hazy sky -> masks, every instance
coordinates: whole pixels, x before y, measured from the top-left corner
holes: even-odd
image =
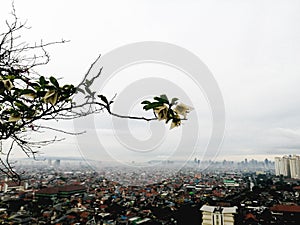
[[[17,15],[32,27],[23,37],[30,42],[38,41],[42,38],[45,42],[59,40],[63,38],[72,42],[48,48],[52,61],[39,71],[48,75],[56,74],[66,82],[79,83],[92,62],[101,54],[105,54],[120,46],[141,41],[163,41],[180,46],[196,54],[209,69],[218,83],[224,99],[226,112],[226,131],[218,158],[227,160],[254,157],[258,159],[271,158],[275,155],[300,153],[300,13],[300,1],[253,0],[245,1],[236,0],[202,1],[197,0],[181,1],[176,0],[128,1],[59,1],[15,0]],[[192,99],[191,103],[195,109],[185,123],[185,132],[180,128],[174,131],[163,130],[164,136],[156,150],[146,155],[127,150],[114,135],[117,128],[112,127],[110,117],[101,115],[95,117],[95,129],[105,149],[114,159],[137,160],[146,157],[153,159],[166,158],[173,154],[182,135],[194,136],[188,133],[189,126],[199,126],[199,132],[195,152],[191,152],[189,144],[175,156],[187,155],[193,157],[203,153],[211,132],[211,117],[205,97],[189,79],[183,80],[179,78],[180,72],[166,66],[146,64],[133,66],[121,71],[103,87],[103,92],[111,96],[115,93],[120,93],[133,82],[146,77],[163,78],[173,82],[183,90],[189,98],[178,96],[182,101]],[[44,154],[51,155],[78,156],[85,153],[81,146],[91,149],[98,149],[97,143],[91,136],[85,135],[79,139],[83,144],[79,146],[76,137],[68,137],[65,142],[50,146],[44,149]],[[141,122],[129,121],[130,132],[138,139],[147,139],[155,129],[163,129],[160,125]],[[2,1],[0,9],[1,31],[11,10],[11,1]],[[133,112],[143,115],[138,102],[146,96],[137,96],[135,102],[129,102]],[[69,127],[72,131],[73,123],[60,123],[54,126]]]

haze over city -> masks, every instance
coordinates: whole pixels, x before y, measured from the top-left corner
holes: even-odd
[[[198,56],[213,74],[222,94],[225,106],[226,126],[224,138],[219,150],[210,156],[217,159],[243,160],[244,158],[269,159],[278,155],[298,153],[300,144],[300,95],[298,86],[300,82],[299,72],[300,44],[299,8],[300,2],[291,0],[287,5],[284,1],[179,1],[86,1],[29,1],[14,0],[18,17],[32,27],[27,33],[22,33],[23,38],[28,42],[51,41],[66,39],[69,43],[48,47],[51,58],[50,64],[40,68],[39,72],[48,76],[54,74],[59,77],[66,83],[79,83],[90,66],[96,58],[126,44],[143,41],[158,41],[174,44],[188,50]],[[210,137],[213,123],[209,104],[202,90],[188,76],[182,80],[182,72],[170,66],[147,63],[127,67],[117,72],[99,91],[113,97],[115,93],[122,93],[130,84],[146,78],[160,78],[176,84],[187,96],[173,96],[193,106],[194,110],[188,116],[188,120],[184,122],[184,133],[181,127],[171,130],[156,122],[152,125],[144,121],[128,121],[131,134],[138,139],[145,140],[157,129],[165,134],[158,150],[145,155],[127,150],[115,136],[115,129],[109,116],[105,113],[94,116],[94,128],[106,151],[111,153],[116,160],[131,160],[134,156],[137,160],[167,158],[177,147],[182,135],[198,139],[195,148],[187,143],[176,157],[180,159],[186,155],[192,158],[203,154]],[[43,148],[43,154],[51,156],[85,156],[85,150],[78,144],[78,140],[88,149],[95,149],[96,154],[99,147],[93,137],[89,136],[89,127],[78,127],[88,132],[80,138],[66,135],[66,140]],[[133,115],[148,115],[139,103],[148,96],[139,96],[137,91],[137,97],[127,100]],[[1,3],[0,16],[0,28],[4,28],[6,19],[10,19],[11,1],[6,1]],[[73,122],[60,122],[54,126],[73,131]],[[199,132],[196,137],[188,130],[198,126]],[[51,137],[56,134],[45,134],[40,137]],[[15,153],[15,157],[23,157],[21,153]],[[118,126],[121,131],[129,132]]]

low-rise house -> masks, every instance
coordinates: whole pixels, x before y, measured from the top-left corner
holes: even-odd
[[[237,211],[237,207],[223,207],[213,206],[203,205],[200,210],[202,211],[202,225],[234,225],[234,215]]]

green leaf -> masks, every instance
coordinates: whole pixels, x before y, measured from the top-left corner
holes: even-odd
[[[147,111],[152,108],[148,105],[146,105],[142,108]]]
[[[86,79],[85,83],[87,87],[91,86],[92,82],[90,80]]]
[[[6,78],[10,80],[12,80],[16,78],[15,75],[8,75]]]
[[[109,104],[107,98],[103,95],[97,95],[101,100],[107,104]]]
[[[35,94],[35,91],[34,91],[30,89],[24,89],[21,91],[21,95],[30,94]]]
[[[57,79],[51,76],[50,79],[51,83],[57,88],[59,88],[59,84],[57,80],[55,80]]]
[[[16,102],[15,105],[17,107],[21,109],[23,109],[24,105],[19,103],[20,102]]]
[[[3,81],[0,81],[0,89],[2,93],[4,90],[4,85]]]
[[[30,83],[30,87],[32,87],[36,90],[40,90],[40,85],[37,83]]]
[[[71,85],[65,85],[61,88],[65,91],[67,91],[71,89]]]
[[[142,104],[150,104],[151,102],[146,100],[142,102],[140,103]]]
[[[90,95],[92,95],[92,91],[87,87],[85,87],[86,92]]]
[[[159,97],[154,97],[154,100],[159,101],[157,102],[169,104],[169,101],[163,98]]]
[[[169,101],[166,95],[165,94],[161,94],[163,95],[160,95],[161,98],[169,102]]]
[[[16,101],[15,103],[14,103],[16,107],[17,107],[22,111],[26,111],[30,108],[28,106],[21,101],[17,100]]]
[[[42,75],[39,79],[39,81],[42,87],[43,86],[47,83],[46,82],[45,77],[43,76]]]
[[[46,91],[37,91],[37,93],[36,93],[38,97],[44,97],[46,93]]]
[[[171,103],[172,105],[176,104],[179,99],[177,98],[172,98]]]
[[[163,103],[159,102],[153,102],[149,104],[144,106],[143,109],[147,111],[147,110],[152,109],[154,109],[160,106],[163,106]]]

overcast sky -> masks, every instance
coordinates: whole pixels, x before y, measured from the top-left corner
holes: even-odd
[[[70,43],[49,48],[51,62],[39,71],[49,76],[54,74],[64,78],[64,82],[79,83],[92,62],[100,54],[104,55],[116,48],[131,43],[143,41],[159,41],[174,44],[193,52],[209,68],[221,90],[225,105],[226,115],[226,127],[224,139],[217,158],[226,160],[250,158],[262,159],[267,158],[272,159],[276,155],[300,153],[300,12],[300,1],[257,0],[245,1],[236,0],[202,1],[196,0],[180,1],[176,0],[128,1],[61,1],[15,0],[17,15],[32,27],[23,37],[30,43],[42,39],[46,42],[67,39]],[[102,88],[106,95],[123,92],[131,83],[143,78],[163,78],[173,82],[183,90],[189,98],[182,96],[174,96],[193,105],[195,110],[190,113],[189,120],[184,122],[185,132],[180,128],[169,131],[168,127],[163,131],[164,136],[158,144],[158,148],[146,154],[141,154],[128,150],[115,136],[115,129],[123,129],[112,127],[111,120],[107,115],[99,115],[94,117],[96,132],[106,151],[116,160],[137,160],[146,157],[152,159],[166,158],[174,153],[181,135],[194,136],[188,132],[189,126],[199,126],[198,140],[193,151],[188,144],[175,156],[179,158],[184,155],[201,158],[209,139],[212,125],[210,110],[203,94],[189,79],[181,80],[175,77],[181,73],[165,66],[150,64],[132,66],[118,73]],[[95,137],[87,134],[80,138],[81,145],[78,145],[78,138],[68,136],[66,141],[44,148],[45,155],[84,156],[86,151],[82,146],[99,151]],[[147,139],[158,129],[162,131],[161,125],[153,125],[143,122],[129,121],[130,133],[138,139]],[[2,1],[0,11],[1,31],[11,10],[11,1]],[[136,100],[129,103],[133,112],[143,115],[138,102],[146,96],[136,96]],[[56,125],[73,130],[73,123],[60,123]]]

